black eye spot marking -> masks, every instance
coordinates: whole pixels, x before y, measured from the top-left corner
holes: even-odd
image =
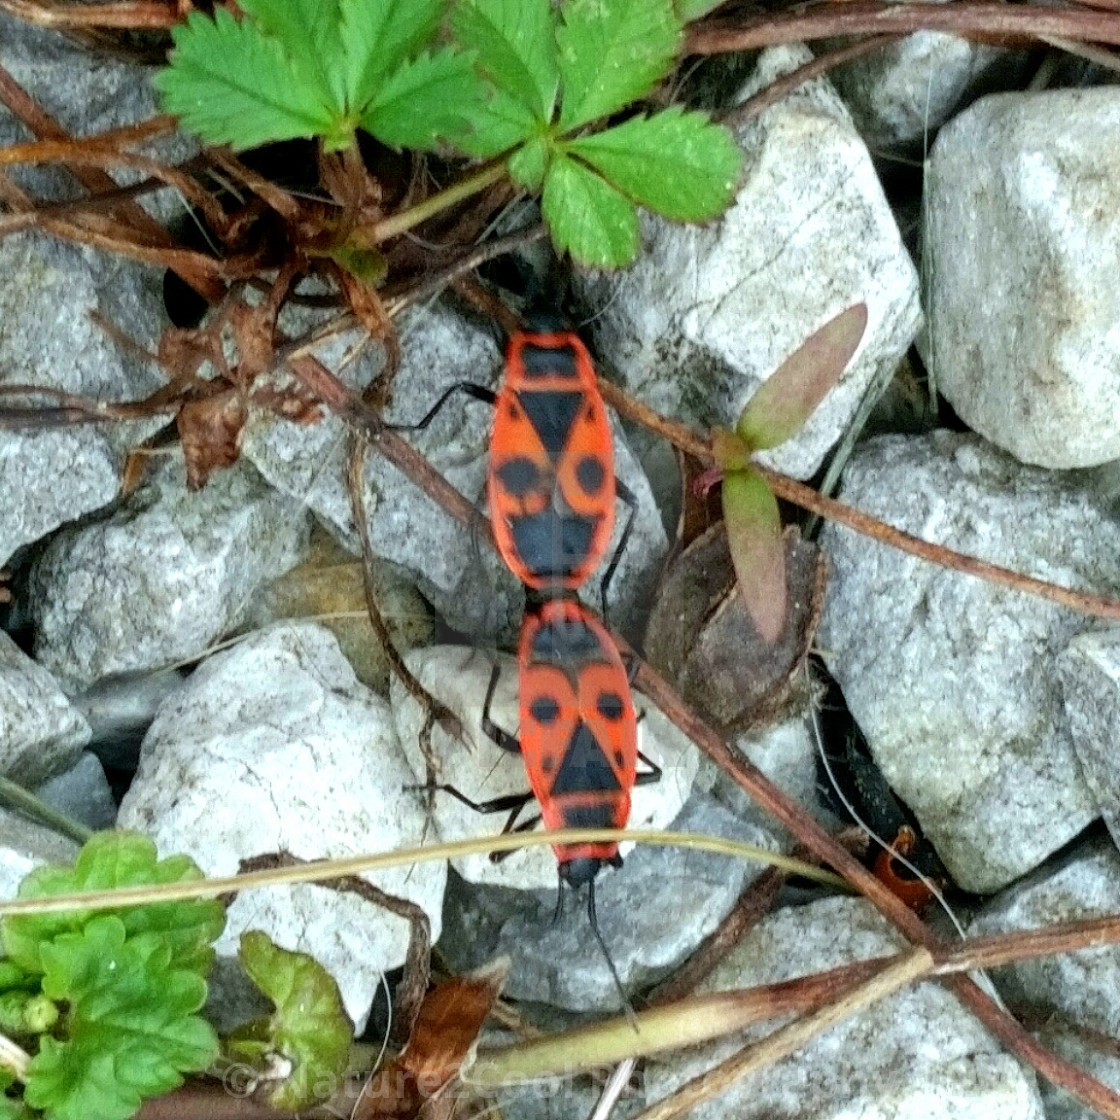
[[[614,753],[614,761],[616,766],[620,768],[624,765],[624,756],[622,750],[616,750]]]
[[[537,697],[532,702],[529,710],[533,719],[538,723],[545,726],[550,725],[556,721],[560,712],[559,704],[553,697]]]
[[[529,458],[519,457],[510,460],[502,465],[497,471],[497,475],[503,487],[509,494],[519,498],[524,497],[539,489],[542,483],[542,475],[535,463]]]
[[[600,693],[596,703],[597,710],[602,717],[611,721],[621,720],[624,710],[624,703],[622,698],[618,693]]]
[[[542,761],[541,766],[542,771],[546,774],[551,774],[554,769],[554,762],[551,758],[547,758]]]
[[[604,469],[599,459],[593,456],[585,456],[579,462],[576,469],[576,476],[581,489],[589,495],[593,495],[601,491],[606,477]]]

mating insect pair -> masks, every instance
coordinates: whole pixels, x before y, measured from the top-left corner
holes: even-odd
[[[515,736],[495,725],[488,715],[499,673],[495,667],[484,704],[483,731],[502,749],[520,753],[546,828],[624,828],[629,819],[632,788],[661,776],[657,767],[638,774],[637,722],[627,671],[605,625],[574,597],[602,561],[614,531],[616,498],[628,507],[627,521],[602,582],[604,612],[607,588],[633,524],[634,496],[616,479],[610,425],[589,354],[578,336],[554,322],[539,319],[509,340],[504,381],[499,391],[461,382],[447,391],[417,426],[426,426],[451,394],[461,391],[495,405],[486,488],[496,546],[506,565],[528,589],[529,599],[518,648],[520,732]],[[593,883],[601,867],[622,865],[617,842],[554,845],[562,883],[588,889],[588,913],[594,933],[622,990],[596,921]],[[507,829],[530,796],[499,798],[475,807],[485,811],[513,811]],[[467,801],[453,786],[442,786],[447,791]]]

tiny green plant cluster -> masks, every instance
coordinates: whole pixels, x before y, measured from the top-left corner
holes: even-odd
[[[174,900],[119,908],[5,916],[0,921],[0,1033],[31,1056],[25,1069],[0,1068],[0,1120],[128,1120],[147,1098],[164,1095],[182,1084],[184,1074],[206,1070],[223,1056],[254,1076],[262,1097],[278,1108],[301,1109],[319,1102],[339,1088],[348,1060],[352,1032],[334,979],[311,957],[277,948],[262,931],[243,934],[239,957],[250,978],[275,1005],[273,1015],[245,1028],[222,1046],[212,1026],[199,1014],[207,995],[206,977],[215,957],[213,944],[225,927],[225,907],[217,900]],[[86,843],[73,865],[35,868],[20,884],[19,898],[34,899],[73,893],[197,881],[204,877],[194,861],[182,854],[160,860],[152,840],[137,834],[119,831],[98,833]]]
[[[349,147],[359,127],[391,147],[427,150],[442,147],[493,162],[524,190],[541,193],[543,214],[557,246],[585,265],[615,267],[631,263],[639,249],[638,205],[676,221],[703,222],[719,216],[733,200],[742,157],[730,133],[701,114],[675,106],[649,113],[631,111],[670,73],[683,46],[685,21],[715,6],[715,0],[569,0],[558,7],[550,0],[241,0],[242,21],[220,7],[211,19],[195,12],[175,33],[170,66],[156,78],[165,108],[208,143],[244,148],[295,137],[319,137],[328,150]]]
[[[180,1085],[184,1073],[205,1069],[216,1057],[219,1043],[211,1026],[198,1013],[206,998],[205,976],[213,959],[212,943],[224,927],[224,908],[217,901],[193,901],[104,910],[6,916],[0,923],[0,937],[7,958],[0,963],[1,999],[5,1007],[4,1032],[33,1054],[25,1079],[22,1100],[5,1095],[0,1116],[23,1117],[38,1109],[50,1120],[127,1120],[147,1097],[163,1094]],[[20,884],[19,897],[26,898],[199,879],[202,873],[186,855],[159,860],[153,842],[139,835],[113,832],[97,834],[87,842],[72,867],[45,866],[32,871]]]

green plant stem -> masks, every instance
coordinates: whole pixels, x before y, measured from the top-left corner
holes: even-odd
[[[406,232],[442,211],[451,207],[501,180],[506,174],[505,161],[493,164],[437,193],[414,206],[391,216],[375,224],[372,230],[373,241],[380,243]]]
[[[7,778],[0,777],[0,802],[29,816],[61,834],[83,844],[93,835],[93,831],[47,804],[30,791]]]

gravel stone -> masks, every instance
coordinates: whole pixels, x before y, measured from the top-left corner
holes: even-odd
[[[634,266],[622,272],[583,275],[579,286],[593,313],[592,327],[599,350],[630,391],[658,410],[703,427],[732,426],[756,389],[807,337],[846,307],[861,301],[868,305],[869,319],[864,341],[845,375],[795,439],[761,457],[768,464],[801,479],[813,474],[851,419],[867,387],[881,369],[895,365],[913,340],[921,321],[916,271],[905,249],[866,148],[834,89],[824,79],[807,83],[737,131],[746,166],[737,202],[721,219],[705,227],[675,224],[645,214],[642,227],[643,252]],[[804,47],[780,47],[762,53],[755,74],[735,98],[740,101],[812,58]]]
[[[94,831],[112,828],[117,814],[117,809],[101,762],[95,754],[85,751],[70,769],[49,779],[35,790],[36,795],[47,804]]]
[[[1083,633],[1073,639],[1057,663],[1063,687],[1065,709],[1075,749],[1087,784],[1115,842],[1120,845],[1120,778],[1116,765],[1116,751],[1120,738],[1120,627],[1103,631]]]
[[[728,1091],[688,1112],[692,1120],[846,1120],[1045,1120],[1033,1077],[1004,1053],[979,1023],[940,985],[928,983],[908,988],[837,1025],[788,1058],[734,1084]],[[783,981],[898,950],[905,942],[864,900],[835,898],[775,912],[744,938],[699,990],[718,991]],[[781,1024],[763,1024],[730,1041],[716,1043],[671,1056],[647,1070],[646,1097],[657,1100]]]
[[[1120,912],[1120,855],[1107,839],[1100,836],[1040,869],[988,901],[968,930],[970,936],[990,935],[1051,926],[1058,923],[1105,916]],[[1058,1013],[1071,1023],[1103,1032],[1113,1038],[1120,1037],[1120,946],[1110,945],[1024,961],[993,971],[992,978],[1009,1005],[1044,1015]]]
[[[1115,87],[987,96],[943,128],[933,149],[926,186],[927,210],[926,270],[930,276],[927,357],[941,391],[968,425],[1024,462],[1059,468],[1089,466],[1120,458],[1120,210],[1116,191],[1120,178],[1120,90]]]
[[[19,815],[0,809],[0,899],[14,899],[19,885],[29,872],[44,864],[71,865],[76,857],[80,847],[75,842]]]
[[[234,874],[241,859],[282,850],[303,859],[334,857],[420,845],[426,822],[418,797],[403,791],[413,778],[399,750],[388,705],[358,682],[332,635],[314,624],[280,624],[209,660],[163,705],[145,739],[139,772],[121,807],[118,826],[142,831],[153,837],[163,854],[188,852],[210,876]],[[281,946],[311,953],[336,977],[348,1012],[360,1031],[383,973],[404,963],[409,925],[358,897],[303,884],[242,893],[232,905],[216,951],[227,964],[236,956],[239,935],[247,928],[263,929]],[[387,893],[413,900],[424,909],[438,938],[446,869],[441,861],[364,876]]]
[[[1054,659],[1087,623],[1084,617],[1043,600],[935,566],[830,524],[821,537],[833,571],[820,632],[820,646],[877,763],[892,787],[910,807],[956,881],[970,891],[993,892],[1034,867],[1088,825],[1098,809],[1083,779],[1064,714]],[[921,438],[884,436],[858,448],[845,473],[840,498],[910,532],[1004,566],[1068,586],[1114,594],[1120,591],[1120,525],[1072,480],[1022,466],[975,436],[936,432]]]
[[[83,716],[74,708],[49,672],[25,655],[8,635],[0,631],[0,774],[22,785],[35,785],[73,765],[91,738],[90,728]]]
[[[244,465],[216,474],[202,492],[188,493],[182,464],[176,459],[106,520],[60,531],[33,567],[29,599],[36,628],[36,656],[71,688],[77,691],[110,674],[159,668],[198,655],[235,625],[258,585],[299,563],[306,549],[310,525],[308,514],[265,485],[251,467]]]

